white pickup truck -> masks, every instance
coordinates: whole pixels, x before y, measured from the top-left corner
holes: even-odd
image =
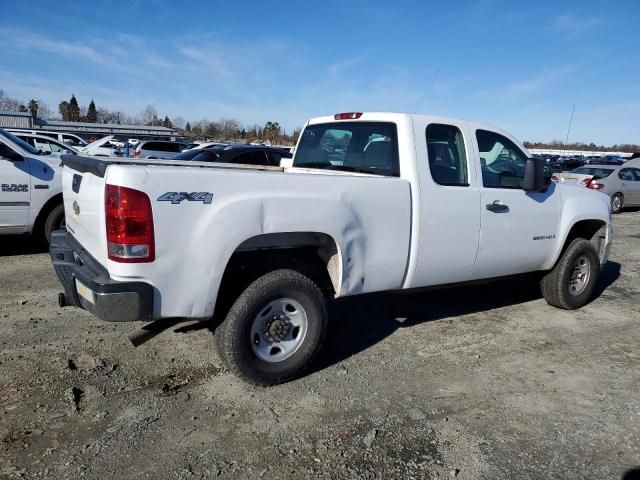
[[[399,113],[345,113],[309,120],[300,136],[292,166],[278,168],[156,160],[98,159],[64,155],[63,189],[68,231],[54,232],[50,253],[65,292],[59,296],[60,306],[77,305],[108,321],[154,320],[174,317],[223,320],[215,334],[218,351],[228,368],[250,382],[266,385],[286,381],[300,374],[318,353],[327,329],[327,301],[332,298],[378,291],[443,286],[530,272],[541,272],[542,293],[550,305],[567,309],[579,308],[589,301],[612,240],[608,197],[596,191],[554,184],[544,177],[541,161],[531,158],[517,140],[500,130],[467,121]]]
[[[62,165],[59,155],[44,153],[6,131],[0,128],[0,235],[31,233],[44,240],[50,240],[51,232],[64,227],[64,211],[61,181]]]

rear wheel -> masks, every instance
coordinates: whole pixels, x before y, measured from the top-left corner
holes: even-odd
[[[592,296],[600,271],[600,265],[597,251],[591,242],[582,238],[576,238],[568,246],[553,269],[544,276],[541,282],[541,290],[544,297],[550,305],[564,309],[576,309],[585,305]]]
[[[624,196],[620,193],[615,193],[611,198],[611,213],[613,214],[617,214],[621,212],[623,208],[624,204]]]
[[[216,333],[217,351],[228,369],[250,383],[261,385],[272,385],[282,383],[297,377],[307,369],[318,353],[326,335],[328,316],[325,298],[316,284],[307,277],[293,270],[277,270],[266,274],[255,281],[239,296]]]
[[[44,224],[43,229],[44,237],[47,243],[50,243],[51,239],[52,232],[56,230],[64,229],[66,226],[64,210],[64,204],[59,204],[51,210],[47,216]]]

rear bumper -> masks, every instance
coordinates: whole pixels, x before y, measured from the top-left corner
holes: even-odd
[[[69,232],[60,230],[53,232],[50,245],[50,255],[57,275],[64,288],[67,301],[65,303],[81,307],[100,319],[113,322],[144,320],[152,320],[154,290],[152,286],[144,282],[121,282],[113,280],[109,277],[108,271],[87,252],[81,246]]]

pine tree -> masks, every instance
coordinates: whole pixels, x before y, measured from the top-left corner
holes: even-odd
[[[191,132],[191,126],[189,122],[187,122],[185,129],[187,132]]]
[[[90,123],[97,123],[97,112],[95,104],[93,100],[94,99],[92,99],[88,107],[88,108],[86,116],[86,121]]]
[[[69,102],[69,121],[76,122],[80,121],[80,109],[76,98],[74,94],[72,94],[72,96]]]
[[[168,116],[165,116],[165,117],[162,123],[162,126],[168,128],[172,128],[173,126],[171,121]]]
[[[19,112],[26,112],[28,111],[27,107],[23,104],[21,104],[18,109]]]
[[[38,113],[39,105],[37,101],[33,99],[31,99],[28,104],[28,108],[34,120],[37,118]]]

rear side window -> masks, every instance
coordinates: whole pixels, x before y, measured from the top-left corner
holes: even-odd
[[[625,169],[620,170],[618,174],[618,176],[621,180],[630,181],[635,181],[635,178],[632,169],[628,168],[623,168]]]
[[[432,177],[435,182],[441,185],[452,186],[469,186],[468,179],[467,160],[463,137],[461,131],[455,126],[440,124],[431,124],[426,129],[426,137],[429,165]]]
[[[264,151],[251,151],[249,152],[243,153],[237,156],[230,161],[230,163],[241,164],[255,165],[268,166],[269,164],[268,159]]]
[[[310,125],[305,128],[294,158],[294,166],[298,167],[357,172],[376,174],[388,176],[399,176],[399,170],[397,135],[397,129],[395,123],[381,122],[354,122],[350,121]]]
[[[176,153],[181,152],[181,144],[169,142],[150,142],[143,145],[142,149],[147,150],[159,151],[168,152],[172,152]]]
[[[635,180],[638,181],[640,181],[640,169],[639,169],[634,168],[630,170],[632,170],[635,176]]]

